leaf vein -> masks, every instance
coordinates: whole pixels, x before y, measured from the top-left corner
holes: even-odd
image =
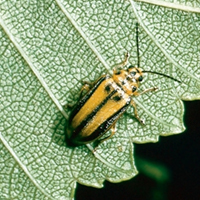
[[[0,17],[0,24],[9,38],[16,48],[20,54],[24,59],[28,65],[39,81],[50,97],[53,101],[57,107],[65,117],[66,118],[68,118],[68,116],[66,112],[64,110],[62,106],[49,87],[43,78],[40,74],[40,73],[36,68],[24,51],[18,43],[7,27],[3,20]]]

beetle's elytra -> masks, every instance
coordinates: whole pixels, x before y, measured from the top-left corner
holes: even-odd
[[[131,65],[128,65],[129,54],[127,53],[124,61],[113,69],[113,73],[112,76],[108,75],[104,75],[100,77],[97,81],[91,84],[85,84],[81,91],[86,90],[86,93],[79,101],[74,107],[69,118],[66,129],[67,140],[69,145],[74,146],[85,144],[92,142],[97,142],[96,146],[100,143],[112,137],[115,133],[115,125],[117,121],[120,117],[127,109],[130,105],[134,107],[134,117],[141,123],[143,123],[138,116],[137,109],[132,97],[140,95],[150,91],[154,91],[158,88],[155,87],[147,89],[140,93],[139,94],[137,90],[141,81],[143,80],[143,73],[153,73],[161,75],[179,82],[179,81],[173,78],[163,74],[156,72],[146,71],[142,71],[139,67],[135,67]],[[108,130],[111,130],[111,134],[107,137],[101,138]],[[138,59],[138,66],[139,64],[139,50],[137,51]],[[137,40],[137,48],[138,46],[138,39],[136,36]],[[138,33],[138,30],[135,31]]]

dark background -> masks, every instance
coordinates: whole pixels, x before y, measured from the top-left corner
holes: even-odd
[[[156,143],[140,144],[134,144],[135,149],[134,152],[135,156],[141,158],[145,159],[151,162],[157,163],[167,169],[170,175],[169,180],[164,183],[157,182],[156,180],[146,176],[138,168],[139,174],[131,180],[118,183],[112,183],[105,181],[103,189],[97,189],[90,187],[83,186],[78,184],[75,197],[76,200],[98,200],[102,199],[111,200],[123,200],[121,199],[130,200],[176,200],[200,200],[200,101],[192,101],[190,102],[184,102],[185,108],[184,123],[186,127],[186,131],[183,133],[166,137],[160,137],[160,141]],[[138,162],[136,158],[136,167]]]

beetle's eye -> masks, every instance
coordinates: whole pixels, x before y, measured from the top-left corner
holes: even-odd
[[[128,69],[135,68],[135,66],[131,65],[128,67]]]
[[[136,74],[135,70],[134,72],[133,70],[131,73],[130,71],[131,76],[135,76]]]
[[[141,76],[137,79],[141,82],[143,79],[143,77]]]
[[[135,92],[137,89],[137,87],[133,86],[132,91],[133,92]]]

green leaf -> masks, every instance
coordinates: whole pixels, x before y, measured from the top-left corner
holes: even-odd
[[[182,119],[184,110],[182,100],[200,99],[200,68],[198,45],[200,41],[199,32],[199,18],[198,9],[189,13],[175,5],[174,9],[138,2],[120,0],[122,1],[46,1],[1,1],[0,6],[0,98],[0,149],[1,153],[0,162],[0,196],[6,199],[73,199],[77,182],[86,185],[101,188],[105,180],[116,182],[129,179],[137,174],[133,156],[133,142],[141,143],[158,141],[159,136],[179,133],[183,131],[184,127]],[[112,73],[112,66],[122,61],[127,50],[131,55],[130,63],[137,64],[135,32],[135,21],[140,23],[139,29],[140,63],[142,69],[163,73],[180,80],[181,84],[155,74],[144,74],[144,80],[141,85],[140,91],[155,86],[160,89],[156,92],[149,93],[133,98],[136,103],[140,118],[144,120],[146,125],[142,126],[134,117],[132,108],[120,119],[117,125],[117,133],[110,139],[100,145],[94,155],[91,151],[92,145],[82,146],[72,149],[67,147],[64,140],[64,128],[69,112],[62,107],[66,104],[74,104],[78,99],[78,95],[83,81],[95,81],[102,73]],[[182,8],[188,7],[193,8],[192,0],[190,5],[186,4]]]

